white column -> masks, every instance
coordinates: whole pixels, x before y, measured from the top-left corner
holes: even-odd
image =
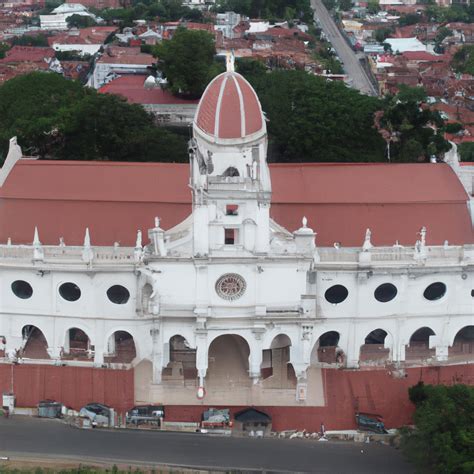
[[[196,334],[196,366],[198,374],[199,380],[199,386],[202,387],[204,386],[204,380],[206,376],[208,367],[208,352],[207,335],[207,331],[203,330],[198,330]]]
[[[94,348],[94,365],[99,366],[103,365],[104,363],[105,341],[104,321],[97,321],[95,329]]]
[[[263,354],[262,350],[261,341],[255,341],[255,342],[250,349],[249,360],[249,375],[252,379],[254,384],[256,384],[259,382],[261,375],[261,367]]]
[[[343,346],[342,348],[346,356],[346,368],[358,368],[359,366],[360,347],[356,332],[355,327],[353,323],[349,323],[348,334],[345,347]]]

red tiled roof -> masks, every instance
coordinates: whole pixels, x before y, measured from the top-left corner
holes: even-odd
[[[457,177],[447,164],[279,164],[270,165],[273,191],[271,215],[277,222],[292,231],[301,226],[301,217],[306,216],[311,227],[318,232],[318,245],[330,246],[336,241],[345,246],[361,246],[366,228],[371,228],[374,245],[393,245],[396,239],[403,245],[413,245],[422,226],[428,229],[427,243],[441,245],[446,239],[452,244],[474,243],[473,230],[467,204],[467,195]],[[34,226],[38,226],[42,243],[56,244],[61,235],[68,244],[81,245],[86,227],[90,228],[93,245],[108,245],[118,240],[123,245],[134,245],[136,230],[152,228],[154,215],[161,216],[163,228],[170,228],[184,219],[191,211],[191,193],[188,187],[189,169],[188,165],[153,163],[73,162],[20,160],[15,166],[0,191],[0,242],[5,242],[9,236],[15,244],[32,242]]]
[[[96,26],[92,27],[89,27],[78,30],[71,30],[67,32],[55,34],[55,35],[48,37],[48,43],[51,47],[55,44],[103,44],[109,35],[117,31],[118,27],[100,26]]]
[[[406,51],[400,55],[408,60],[413,61],[426,61],[441,62],[446,60],[446,57],[443,55],[437,55],[431,54],[425,51]]]
[[[140,47],[124,47],[110,46],[105,52],[98,61],[99,63],[118,64],[131,64],[151,66],[155,61],[152,55],[140,52]]]
[[[162,104],[173,105],[184,104],[197,105],[200,100],[186,100],[172,95],[169,91],[156,87],[149,89],[144,89],[144,83],[147,76],[141,75],[124,75],[110,82],[99,89],[99,93],[107,93],[120,95],[124,97],[131,103],[135,103],[145,105],[158,105]]]
[[[40,47],[20,46],[16,45],[6,52],[4,59],[0,59],[0,63],[12,63],[35,62],[44,62],[45,58],[52,58],[55,56],[55,52],[52,48],[46,47]]]

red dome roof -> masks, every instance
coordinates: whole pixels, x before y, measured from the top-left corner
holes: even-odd
[[[214,140],[241,140],[247,138],[258,138],[253,136],[259,132],[263,135],[266,131],[265,123],[259,100],[253,88],[240,74],[233,72],[226,72],[216,77],[207,87],[199,104],[195,119],[195,127]]]

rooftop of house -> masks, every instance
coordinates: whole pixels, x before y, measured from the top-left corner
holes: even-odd
[[[131,103],[135,103],[145,105],[197,105],[198,100],[188,100],[177,97],[173,95],[168,91],[159,87],[145,88],[146,75],[124,75],[113,80],[99,89],[99,93],[107,93],[120,95],[124,97]]]
[[[139,47],[129,47],[109,46],[104,53],[98,60],[97,63],[120,64],[131,64],[151,66],[156,61],[152,55],[141,52]]]
[[[103,44],[109,35],[119,30],[118,28],[113,26],[95,26],[79,29],[72,29],[66,32],[53,35],[48,37],[48,43],[51,47],[55,44]]]
[[[44,62],[48,58],[54,58],[55,52],[52,48],[46,47],[38,47],[22,46],[14,45],[11,49],[7,51],[4,58],[0,59],[0,63],[13,63],[36,62]]]

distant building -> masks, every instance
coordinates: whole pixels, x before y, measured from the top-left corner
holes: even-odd
[[[174,96],[169,92],[161,87],[153,76],[137,75],[126,75],[115,79],[100,88],[99,92],[104,93],[108,93],[120,95],[126,98],[128,102],[142,105],[146,110],[152,113],[156,118],[157,123],[167,125],[179,126],[192,124],[199,101],[182,99]]]
[[[65,3],[54,9],[50,15],[40,15],[40,24],[42,30],[68,30],[67,18],[73,15],[77,15],[91,17],[95,22],[101,21],[101,19],[88,11],[84,5],[75,3],[67,4]]]
[[[109,46],[102,55],[96,62],[93,73],[89,81],[89,85],[97,89],[116,77],[117,75],[132,74],[138,74],[143,75],[149,73],[149,69],[156,61],[151,54],[140,53],[140,47],[127,47]]]

